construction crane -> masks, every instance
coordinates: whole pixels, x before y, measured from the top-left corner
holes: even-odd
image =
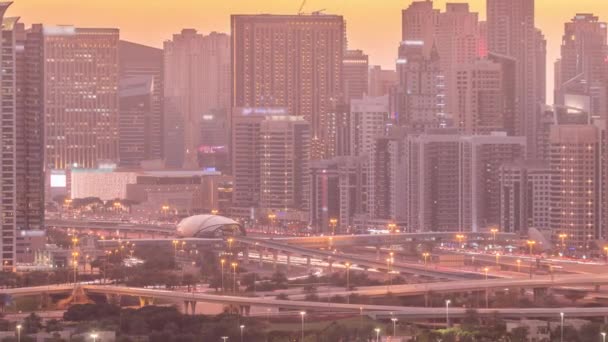
[[[302,12],[305,5],[307,1],[308,0],[303,0],[298,11],[298,15],[302,15],[304,13]]]

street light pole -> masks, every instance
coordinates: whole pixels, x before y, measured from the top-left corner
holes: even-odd
[[[394,317],[392,318],[391,319],[391,320],[393,324],[393,339],[395,339],[396,335],[396,323],[398,320],[398,319]]]
[[[301,342],[305,341],[304,340],[304,318],[306,314],[305,310],[300,312],[301,318]]]
[[[602,342],[606,342],[606,332],[601,332],[602,340]]]
[[[233,268],[233,293],[236,293],[236,269],[238,265],[236,262],[234,262],[231,264]]]
[[[561,320],[561,329],[560,342],[563,342],[564,328],[564,312],[560,312]]]
[[[380,329],[378,328],[373,329],[375,330],[376,334],[376,342],[377,342],[381,341],[379,339]]]
[[[91,333],[90,336],[92,338],[93,342],[96,342],[97,340],[98,334],[96,333]]]
[[[23,325],[19,324],[16,326],[17,332],[17,337],[18,337],[17,341],[20,342],[21,340],[21,332],[22,326]]]
[[[446,305],[446,328],[449,328],[450,324],[449,317],[449,306],[451,303],[451,299],[450,301],[449,299],[445,301]]]
[[[243,342],[243,331],[245,327],[245,325],[240,325],[240,341]]]
[[[221,265],[221,280],[222,292],[225,291],[224,280],[224,265],[226,261],[225,259],[221,259],[220,261]]]

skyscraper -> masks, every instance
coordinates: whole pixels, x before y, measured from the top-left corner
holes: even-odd
[[[407,205],[408,228],[414,231],[482,231],[500,223],[500,193],[499,170],[502,165],[525,157],[525,139],[521,137],[510,137],[503,133],[488,135],[469,136],[457,134],[455,130],[442,130],[408,138],[406,169],[401,173],[406,175],[406,188],[401,198]]]
[[[417,40],[402,41],[399,47],[399,57],[396,63],[396,67],[398,78],[398,84],[391,89],[390,99],[392,119],[400,126],[406,126],[417,132],[423,132],[429,128],[445,127],[451,125],[451,119],[446,114],[446,79],[440,68],[439,56],[436,49],[431,49],[430,57],[424,55],[425,42]]]
[[[603,187],[605,175],[605,169],[603,165],[601,137],[602,133],[598,127],[593,125],[585,125],[568,124],[552,126],[550,134],[550,152],[549,163],[553,175],[550,191],[550,226],[554,241],[558,240],[558,234],[567,234],[567,244],[574,247],[579,251],[586,252],[589,248],[589,244],[601,235],[603,227],[602,220],[605,213],[602,209],[604,205],[600,202],[603,198]]]
[[[365,96],[363,99],[351,101],[350,117],[350,151],[353,156],[369,155],[371,153],[373,144],[376,137],[381,136],[385,134],[389,117],[389,102],[388,96],[373,98]]]
[[[72,26],[50,26],[34,25],[31,30],[34,35],[41,31],[44,57],[44,103],[46,150],[46,166],[52,169],[65,169],[73,167],[96,168],[100,161],[118,161],[118,50],[119,30],[108,28],[76,28]]]
[[[302,117],[286,115],[284,110],[278,108],[272,112],[254,112],[249,108],[233,108],[232,143],[232,157],[234,181],[233,215],[249,217],[255,215],[255,211],[259,210],[260,214],[272,212],[300,212],[308,210],[309,192],[310,126]]]
[[[0,208],[0,214],[1,219],[0,230],[2,237],[0,244],[0,260],[3,270],[14,270],[16,258],[16,247],[17,229],[16,222],[18,185],[17,180],[17,165],[22,166],[22,162],[17,162],[17,145],[20,141],[16,138],[17,128],[17,101],[20,96],[17,92],[16,76],[17,66],[16,46],[18,37],[16,30],[17,18],[4,18],[4,13],[12,2],[0,2],[0,18],[2,22],[2,37],[0,59],[3,67],[0,77],[0,97],[1,103],[0,107],[2,136],[0,143],[3,152],[0,156],[0,175],[2,204]],[[20,168],[20,173],[25,172]]]
[[[330,134],[323,134],[323,116],[332,110],[334,102],[339,100],[343,88],[342,71],[343,57],[346,45],[345,36],[345,24],[342,16],[319,14],[310,15],[235,15],[231,16],[233,61],[232,68],[232,107],[285,107],[291,115],[303,116],[311,125],[311,134],[313,141],[313,157],[320,158],[326,154],[323,137]]]
[[[202,119],[204,115],[213,115],[228,120],[228,113],[230,106],[230,35],[213,32],[208,35],[203,35],[192,29],[185,29],[179,34],[175,34],[172,40],[164,42],[164,67],[165,125],[165,158],[167,166],[193,168],[198,168],[197,152],[201,143]],[[224,136],[229,137],[229,132],[225,131]]]
[[[489,52],[512,57],[514,58],[516,65],[515,80],[516,84],[515,135],[527,137],[527,153],[532,159],[536,155],[535,136],[537,128],[537,115],[540,102],[538,82],[538,72],[539,64],[537,59],[538,45],[538,34],[535,24],[534,0],[487,0],[487,39],[489,46]]]
[[[391,88],[396,85],[398,81],[397,74],[395,70],[384,70],[381,66],[376,65],[369,67],[368,88],[367,95],[371,97],[375,97],[382,96],[389,94]]]
[[[121,135],[119,142],[121,165],[137,166],[142,160],[162,159],[163,155],[163,75],[163,50],[127,41],[120,40],[118,45],[119,57],[119,80],[124,85],[120,88],[125,91],[124,86],[128,84],[135,86],[142,83],[135,79],[151,78],[148,107],[137,120],[142,123],[143,135],[143,146],[139,148],[137,153],[132,153],[129,158],[124,154],[131,148],[126,148],[123,144],[125,137]],[[125,132],[122,124],[130,120],[124,120],[124,98],[121,94],[120,111],[120,132]],[[130,108],[131,114],[134,108]],[[130,119],[135,120],[135,116]]]
[[[344,55],[342,63],[343,93],[343,102],[346,103],[353,99],[360,99],[368,92],[368,56],[360,50],[347,50]]]
[[[16,108],[17,112],[16,121],[16,165],[17,187],[16,222],[18,230],[39,230],[44,227],[45,191],[44,162],[44,120],[43,109],[44,99],[43,95],[44,87],[42,80],[44,76],[43,70],[42,33],[30,30],[26,31],[24,25],[17,22],[13,28],[16,41],[15,64],[16,86]],[[10,29],[10,22],[6,22],[6,29]]]
[[[488,134],[495,131],[503,131],[508,124],[505,115],[504,95],[501,64],[486,60],[481,60],[471,63],[459,65],[455,68],[454,83],[452,88],[455,92],[454,101],[456,105],[453,112],[455,121],[461,132],[465,134]]]
[[[607,23],[599,21],[598,17],[591,14],[577,14],[571,21],[565,24],[564,34],[561,49],[561,58],[559,64],[559,83],[556,83],[556,104],[571,106],[587,111],[596,116],[604,115],[607,109],[606,86],[608,79],[608,67],[605,62],[608,55],[608,44],[607,40],[608,32]]]
[[[445,78],[444,104],[443,113],[448,118],[453,117],[457,105],[455,85],[454,80],[456,69],[459,65],[472,63],[482,56],[483,51],[480,50],[480,35],[478,23],[478,14],[469,10],[469,5],[465,3],[447,3],[445,13],[433,8],[433,1],[415,1],[407,9],[403,10],[402,25],[402,44],[409,41],[419,41],[423,43],[422,48],[423,56],[429,58],[433,52],[437,55],[436,61],[443,77]],[[404,55],[400,52],[399,60],[404,60]]]
[[[127,167],[139,167],[141,162],[145,160],[156,159],[161,155],[155,154],[156,158],[152,158],[152,148],[161,146],[155,143],[160,142],[160,132],[154,128],[160,128],[158,124],[160,118],[153,113],[155,104],[154,87],[154,77],[151,75],[141,75],[122,79],[120,80],[119,89],[119,94],[120,98],[119,103],[120,110],[119,123],[119,143],[120,165]],[[161,152],[157,150],[154,152]]]

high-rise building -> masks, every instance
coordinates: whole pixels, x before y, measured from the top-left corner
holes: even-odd
[[[271,212],[300,212],[308,210],[310,172],[310,126],[302,117],[286,115],[284,109],[271,109],[233,108],[232,141],[232,159],[234,182],[234,212],[249,214],[259,209],[261,214]]]
[[[140,75],[121,79],[119,86],[119,106],[120,110],[119,123],[119,143],[120,165],[127,167],[139,167],[141,162],[145,160],[158,159],[161,154],[156,154],[156,158],[150,158],[152,145],[151,140],[161,141],[158,136],[152,137],[153,126],[158,123],[157,118],[153,112],[153,107],[155,103],[154,88],[154,77],[150,75]],[[161,147],[157,143],[156,147]],[[161,132],[153,130],[157,133]],[[154,128],[161,128],[157,126]]]
[[[544,92],[539,89],[538,68],[545,68],[544,63],[540,66],[537,57],[539,49],[539,34],[535,26],[534,7],[534,0],[487,0],[487,39],[489,47],[489,52],[514,58],[516,70],[515,77],[516,100],[515,117],[515,135],[527,137],[527,150],[530,158],[534,160],[536,153],[535,136],[537,129],[537,115],[540,102],[539,93]]]
[[[129,156],[123,154],[130,149],[123,147],[124,135],[119,138],[120,160],[121,165],[135,166],[144,160],[155,160],[163,157],[163,60],[163,50],[127,41],[120,40],[118,45],[119,61],[119,79],[122,83],[121,92],[121,101],[119,105],[120,127],[122,133],[124,128],[122,127],[124,110],[122,93],[126,84],[137,86],[138,82],[132,78],[143,80],[141,77],[152,78],[150,87],[148,108],[139,119],[143,124],[143,146]],[[131,113],[133,108],[128,109]]]
[[[19,203],[17,192],[22,190],[18,188],[17,165],[22,166],[22,161],[18,161],[17,144],[23,141],[15,135],[20,131],[17,127],[18,120],[17,115],[17,102],[20,98],[16,82],[18,66],[17,46],[19,37],[17,22],[18,18],[4,18],[4,13],[12,2],[1,2],[0,7],[0,18],[2,22],[2,35],[0,59],[2,66],[2,72],[0,76],[0,98],[1,102],[0,111],[2,118],[0,125],[2,132],[1,144],[3,152],[0,156],[0,175],[2,204],[0,208],[0,214],[2,218],[0,225],[2,236],[0,243],[0,260],[3,270],[13,270],[16,262],[17,243],[18,233],[17,228],[27,228],[25,227],[17,227],[16,216],[18,212],[23,216],[23,210],[17,208]],[[24,173],[23,169],[19,167],[19,172]],[[23,179],[22,175],[18,179]]]
[[[198,168],[197,152],[201,143],[201,133],[204,115],[215,115],[227,120],[230,106],[230,66],[231,60],[230,35],[213,32],[208,35],[203,35],[192,29],[183,29],[180,34],[175,34],[172,40],[164,42],[164,97],[165,161],[167,166],[193,168]],[[229,137],[229,131],[225,131],[224,136]]]
[[[71,167],[79,167],[92,168],[97,167],[100,161],[118,161],[119,156],[118,151],[118,50],[119,30],[108,28],[76,28],[72,26],[50,26],[34,25],[31,30],[34,35],[41,32],[43,37],[44,75],[44,107],[45,123],[46,167],[53,169],[67,169]]]
[[[367,156],[361,157],[342,156],[327,160],[312,161],[310,175],[311,179],[310,208],[310,224],[320,232],[329,233],[333,228],[338,232],[346,232],[353,222],[353,216],[367,213],[367,189],[368,169]],[[337,223],[333,226],[331,219],[336,219]]]
[[[551,170],[547,162],[534,160],[522,160],[504,164],[500,169],[500,206],[501,210],[500,221],[500,231],[514,233],[522,236],[527,236],[529,228],[535,228],[543,231],[550,229],[551,187]]]
[[[608,31],[607,24],[592,14],[577,14],[570,22],[566,23],[561,48],[561,58],[559,62],[559,83],[556,83],[556,103],[579,108],[589,112],[595,116],[604,116],[607,109],[606,86],[608,79],[608,67],[605,62],[608,55],[608,45],[607,41]]]
[[[367,95],[371,97],[376,97],[383,96],[389,94],[391,88],[398,83],[398,79],[397,74],[395,70],[383,70],[379,65],[374,65],[369,68],[368,87]]]
[[[260,125],[260,149],[258,154],[260,158],[260,206],[265,211],[303,211],[308,209],[309,192],[310,148],[310,125],[301,116],[268,116]]]
[[[603,198],[605,179],[605,152],[602,141],[603,132],[598,126],[592,125],[565,124],[552,126],[550,134],[550,150],[549,163],[552,173],[552,179],[550,191],[550,226],[553,236],[553,240],[557,242],[560,234],[566,234],[566,244],[573,247],[579,252],[586,253],[589,249],[591,242],[599,238],[603,232],[605,216],[604,206],[601,202]]]
[[[452,89],[456,92],[453,97],[455,105],[453,113],[455,123],[463,134],[487,134],[497,131],[504,131],[509,119],[504,117],[505,111],[502,69],[502,65],[486,60],[480,60],[475,62],[461,65],[455,68],[454,83]]]
[[[345,34],[345,23],[342,16],[318,14],[310,15],[235,15],[231,16],[233,61],[232,68],[232,107],[285,107],[291,115],[303,116],[311,125],[313,157],[319,159],[326,154],[323,138],[328,135],[323,132],[325,120],[324,116],[332,110],[335,101],[339,100],[343,88],[342,71],[343,57],[346,45]]]
[[[16,186],[18,190],[16,196],[16,213],[15,217],[17,229],[21,231],[35,231],[43,229],[44,225],[45,193],[44,160],[44,117],[43,112],[44,96],[43,72],[42,33],[30,30],[26,31],[24,25],[13,20],[5,22],[5,29],[10,31],[12,26],[16,49],[15,53],[16,97],[16,161]]]
[[[343,99],[344,103],[349,103],[350,100],[355,99],[361,99],[368,91],[368,72],[369,57],[360,50],[347,50],[344,54],[342,63],[343,93]]]
[[[427,129],[451,126],[451,120],[446,114],[446,104],[445,100],[446,80],[440,68],[439,57],[436,49],[432,49],[429,58],[423,54],[425,43],[419,40],[402,41],[399,48],[399,57],[396,63],[398,78],[398,84],[392,88],[390,93],[391,117],[398,125],[409,127],[412,131],[423,132]]]
[[[365,96],[363,99],[351,101],[350,115],[350,151],[353,156],[369,155],[372,150],[373,143],[376,138],[385,134],[389,117],[389,100],[388,96],[373,98]]]
[[[433,1],[414,1],[409,8],[403,11],[403,20],[402,24],[403,34],[403,42],[412,41],[421,41],[423,44],[422,48],[423,56],[428,57],[433,53],[437,53],[439,68],[445,80],[445,94],[443,113],[448,117],[452,117],[457,105],[455,85],[454,79],[456,70],[459,65],[472,63],[482,56],[480,49],[480,35],[478,21],[478,14],[469,10],[469,5],[465,3],[447,3],[445,13],[433,8]],[[404,60],[404,56],[400,53],[399,60]]]
[[[374,139],[369,158],[368,203],[368,213],[370,218],[376,220],[384,220],[387,222],[403,222],[406,218],[405,202],[401,198],[405,190],[405,183],[406,177],[402,177],[406,161],[405,146],[406,130],[402,128],[392,128],[385,136],[378,136]]]
[[[526,157],[525,137],[510,137],[503,133],[472,136],[461,135],[452,130],[444,130],[421,135],[409,137],[405,171],[400,173],[406,175],[406,189],[402,193],[402,199],[406,204],[409,229],[413,231],[483,231],[500,223],[500,193],[499,170],[502,165]]]

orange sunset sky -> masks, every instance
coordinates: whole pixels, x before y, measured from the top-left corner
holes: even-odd
[[[121,38],[159,47],[176,32],[184,28],[194,28],[204,33],[211,31],[229,32],[229,15],[233,13],[296,13],[302,0],[36,0],[16,0],[7,14],[21,17],[26,24],[41,22],[47,24],[71,24],[84,27],[116,27],[121,29]],[[401,10],[409,5],[410,0],[307,0],[304,12],[326,9],[326,13],[341,14],[346,18],[349,49],[363,49],[370,57],[370,64],[380,64],[387,68],[394,68],[394,62],[397,46],[400,39]],[[548,67],[551,83],[552,77],[552,64],[559,55],[559,46],[563,29],[563,23],[573,17],[575,13],[593,13],[608,22],[608,0],[536,0],[536,13],[537,26],[543,30],[549,42]],[[485,18],[485,0],[469,0],[472,10],[479,12],[481,18]],[[464,2],[454,1],[436,0],[435,8],[444,8],[446,2]]]

